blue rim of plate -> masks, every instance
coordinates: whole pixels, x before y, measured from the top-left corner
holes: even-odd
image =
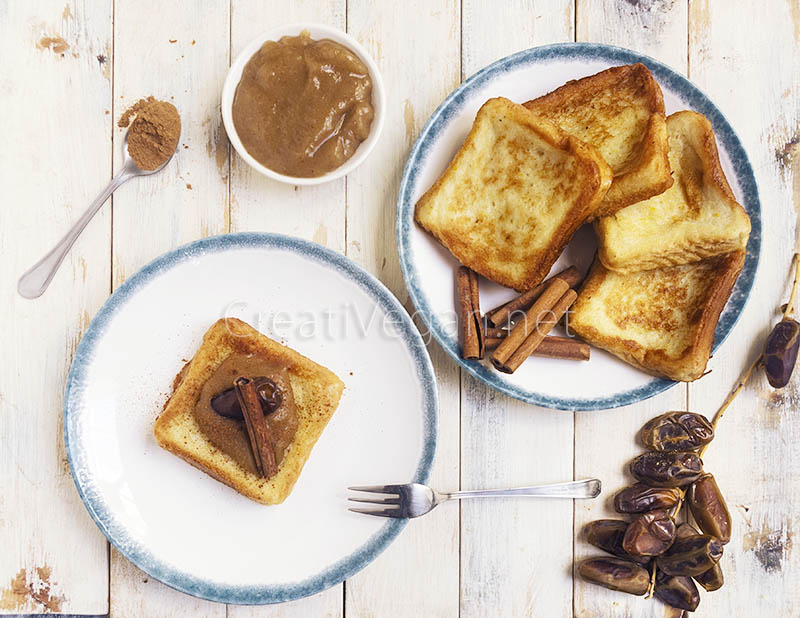
[[[96,345],[116,313],[139,289],[161,273],[193,258],[221,251],[258,248],[286,250],[328,265],[360,286],[393,320],[412,354],[422,389],[424,444],[413,482],[425,483],[428,479],[436,448],[438,428],[438,395],[433,367],[422,338],[407,312],[396,298],[380,281],[344,256],[315,243],[279,234],[237,233],[201,239],[164,254],[148,264],[123,283],[105,303],[90,324],[76,351],[66,385],[64,415],[64,435],[66,451],[76,488],[92,518],[107,538],[128,560],[151,576],[177,590],[212,601],[234,604],[265,604],[285,602],[316,594],[347,579],[370,563],[393,541],[405,526],[407,520],[387,519],[383,527],[355,552],[333,564],[320,573],[303,581],[280,586],[230,586],[194,576],[162,561],[119,522],[94,487],[86,470],[86,455],[77,437],[79,429],[81,387]]]
[[[499,73],[515,70],[521,66],[556,59],[584,59],[608,61],[610,66],[640,62],[647,66],[660,84],[679,96],[691,108],[704,114],[711,121],[718,141],[722,143],[729,156],[743,195],[742,203],[751,220],[751,230],[745,263],[715,330],[714,352],[725,339],[740,317],[753,285],[761,249],[761,207],[753,168],[739,137],[721,112],[704,93],[687,79],[666,65],[652,58],[624,48],[597,43],[562,43],[533,48],[510,55],[487,66],[468,78],[446,98],[434,112],[424,127],[411,150],[404,169],[398,196],[396,230],[399,256],[402,272],[412,300],[422,320],[446,352],[470,374],[498,391],[525,402],[545,407],[570,411],[600,410],[627,405],[649,398],[675,385],[674,381],[657,377],[640,387],[608,396],[593,398],[574,398],[550,396],[525,389],[505,381],[500,374],[480,362],[461,359],[457,341],[447,334],[419,285],[418,272],[410,242],[414,205],[411,199],[411,189],[416,183],[416,178],[439,134],[460,111],[473,92],[482,87]]]

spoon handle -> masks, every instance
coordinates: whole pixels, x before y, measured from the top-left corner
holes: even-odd
[[[133,176],[127,168],[123,167],[66,234],[44,257],[22,275],[18,281],[17,289],[20,295],[26,298],[31,299],[41,296],[50,283],[63,260],[78,237],[90,221],[113,192],[121,185]]]

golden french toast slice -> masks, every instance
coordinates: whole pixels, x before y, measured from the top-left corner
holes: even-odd
[[[576,230],[588,217],[602,198],[611,182],[611,170],[592,148],[517,104],[505,98],[494,98],[486,102],[477,113],[473,126],[464,143],[440,178],[416,203],[415,220],[438,239],[462,263],[487,278],[520,291],[533,287],[544,278]]]
[[[246,323],[234,318],[225,318],[217,321],[208,329],[196,354],[175,379],[172,393],[154,426],[154,436],[160,446],[249,498],[264,504],[280,504],[290,494],[315,444],[338,406],[345,385],[334,373],[290,348],[267,337]],[[209,436],[205,434],[193,411],[206,383],[232,355],[243,355],[277,365],[285,366],[297,411],[297,428],[275,475],[265,479],[245,467],[228,453],[217,447]]]
[[[719,317],[744,263],[745,251],[737,251],[727,255],[710,258],[695,263],[624,274],[608,270],[596,259],[569,316],[568,327],[586,341],[651,374],[679,381],[694,381],[703,375],[712,349],[714,333]]]
[[[663,193],[595,221],[598,240],[598,257],[607,268],[623,273],[669,265],[683,264],[745,248],[749,237],[750,221],[744,209],[735,199],[721,167],[712,126],[706,117],[693,111],[680,111],[667,118],[670,149],[669,157],[675,181],[672,187]]]
[[[591,76],[569,82],[546,95],[523,104],[529,109],[547,118],[569,133],[594,147],[612,168],[614,177],[612,184],[597,210],[597,216],[611,214],[626,206],[659,194],[671,186],[664,104],[661,89],[648,69],[642,63],[613,67]]]

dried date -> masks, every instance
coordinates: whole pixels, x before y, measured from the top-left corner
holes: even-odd
[[[785,317],[775,325],[768,337],[764,352],[764,364],[766,376],[772,388],[783,388],[789,383],[798,355],[798,347],[800,343],[800,323],[791,318]]]
[[[682,609],[691,612],[695,610],[699,604],[700,599],[699,592],[695,584],[690,577],[682,576],[671,576],[660,572],[657,576],[654,592],[656,597],[666,604],[678,609]]]
[[[631,556],[623,549],[622,542],[628,527],[628,522],[621,520],[605,519],[591,522],[585,526],[585,533],[587,542],[600,549],[618,557],[629,559],[642,564],[646,564],[651,560],[647,557]]]
[[[723,544],[713,537],[704,534],[683,537],[675,540],[668,552],[658,557],[657,562],[658,568],[668,575],[697,576],[707,571],[718,563],[723,553]]]
[[[698,526],[703,532],[716,538],[723,544],[729,543],[731,537],[732,521],[726,503],[712,474],[706,473],[691,485],[687,494],[687,504]]]
[[[673,488],[652,487],[643,483],[638,483],[621,490],[614,496],[614,509],[620,513],[640,513],[655,509],[669,509],[677,504],[681,496],[680,489]]]
[[[578,573],[586,581],[611,589],[639,596],[643,595],[648,591],[650,578],[648,570],[632,561],[611,557],[585,559],[578,567]]]
[[[690,451],[701,447],[709,443],[714,438],[714,431],[708,420],[702,415],[696,413],[679,411],[666,413],[652,419],[646,423],[640,432],[640,438],[645,447],[654,451]]]
[[[676,532],[676,526],[674,521],[666,510],[659,509],[647,512],[638,516],[629,524],[622,542],[623,549],[629,554],[636,556],[651,557],[660,555],[667,551],[674,541]]]
[[[702,474],[702,462],[696,453],[675,451],[669,452],[654,452],[650,451],[637,457],[630,463],[630,471],[637,480],[648,485],[658,487],[679,487],[691,484]]]

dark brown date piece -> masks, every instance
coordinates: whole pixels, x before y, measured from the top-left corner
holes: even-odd
[[[663,414],[652,419],[645,424],[640,433],[640,438],[645,447],[654,451],[689,451],[697,449],[709,443],[714,438],[714,431],[708,420],[700,414],[676,411]]]
[[[723,546],[717,539],[705,534],[682,537],[675,540],[668,552],[658,557],[657,562],[657,567],[667,575],[696,576],[706,572],[718,563],[723,553]]]
[[[648,591],[650,578],[648,570],[642,566],[628,560],[613,557],[589,558],[578,565],[578,573],[586,581],[611,589],[639,596],[643,595]]]
[[[764,360],[765,372],[770,385],[774,388],[783,388],[789,383],[798,355],[798,346],[800,342],[800,323],[786,316],[773,328],[768,337],[764,353]]]
[[[629,523],[623,520],[605,519],[591,522],[584,527],[587,542],[596,547],[611,554],[621,558],[629,559],[642,564],[647,564],[650,559],[645,557],[631,556],[623,549],[622,542]]]
[[[680,490],[676,488],[667,488],[651,487],[643,483],[638,483],[621,490],[614,496],[614,509],[620,513],[640,513],[655,509],[669,509],[676,505],[680,498]]]
[[[657,575],[654,593],[656,597],[666,604],[672,607],[692,612],[698,607],[700,599],[698,589],[690,577],[680,576],[670,576],[660,571]]]
[[[635,458],[630,465],[630,471],[637,480],[648,485],[658,487],[679,487],[691,484],[702,474],[702,462],[696,453],[690,452],[676,452],[647,452]]]
[[[261,376],[252,379],[256,387],[261,408],[264,414],[268,415],[276,411],[280,406],[283,400],[283,392],[271,378]],[[232,387],[221,392],[210,399],[210,407],[219,415],[235,419],[243,420],[242,410],[234,388]]]
[[[706,591],[716,591],[724,585],[724,577],[721,566],[719,563],[709,570],[694,577],[695,581],[701,585]]]
[[[724,583],[724,576],[720,564],[718,563],[708,570],[694,577],[695,581],[701,585],[706,591],[713,591],[721,588]],[[693,536],[700,535],[699,531],[689,524],[684,522],[678,526],[676,533],[676,539],[680,539]]]
[[[724,499],[712,474],[706,473],[691,485],[687,493],[687,504],[698,526],[703,532],[716,538],[723,544],[729,543],[731,536],[732,520]]]
[[[684,522],[677,526],[676,533],[676,539],[680,539],[688,537],[693,536],[699,535],[700,533],[696,528],[687,522]]]
[[[653,510],[637,516],[628,526],[622,542],[623,548],[629,555],[647,557],[659,556],[669,549],[675,539],[676,525],[674,521],[666,510]]]

